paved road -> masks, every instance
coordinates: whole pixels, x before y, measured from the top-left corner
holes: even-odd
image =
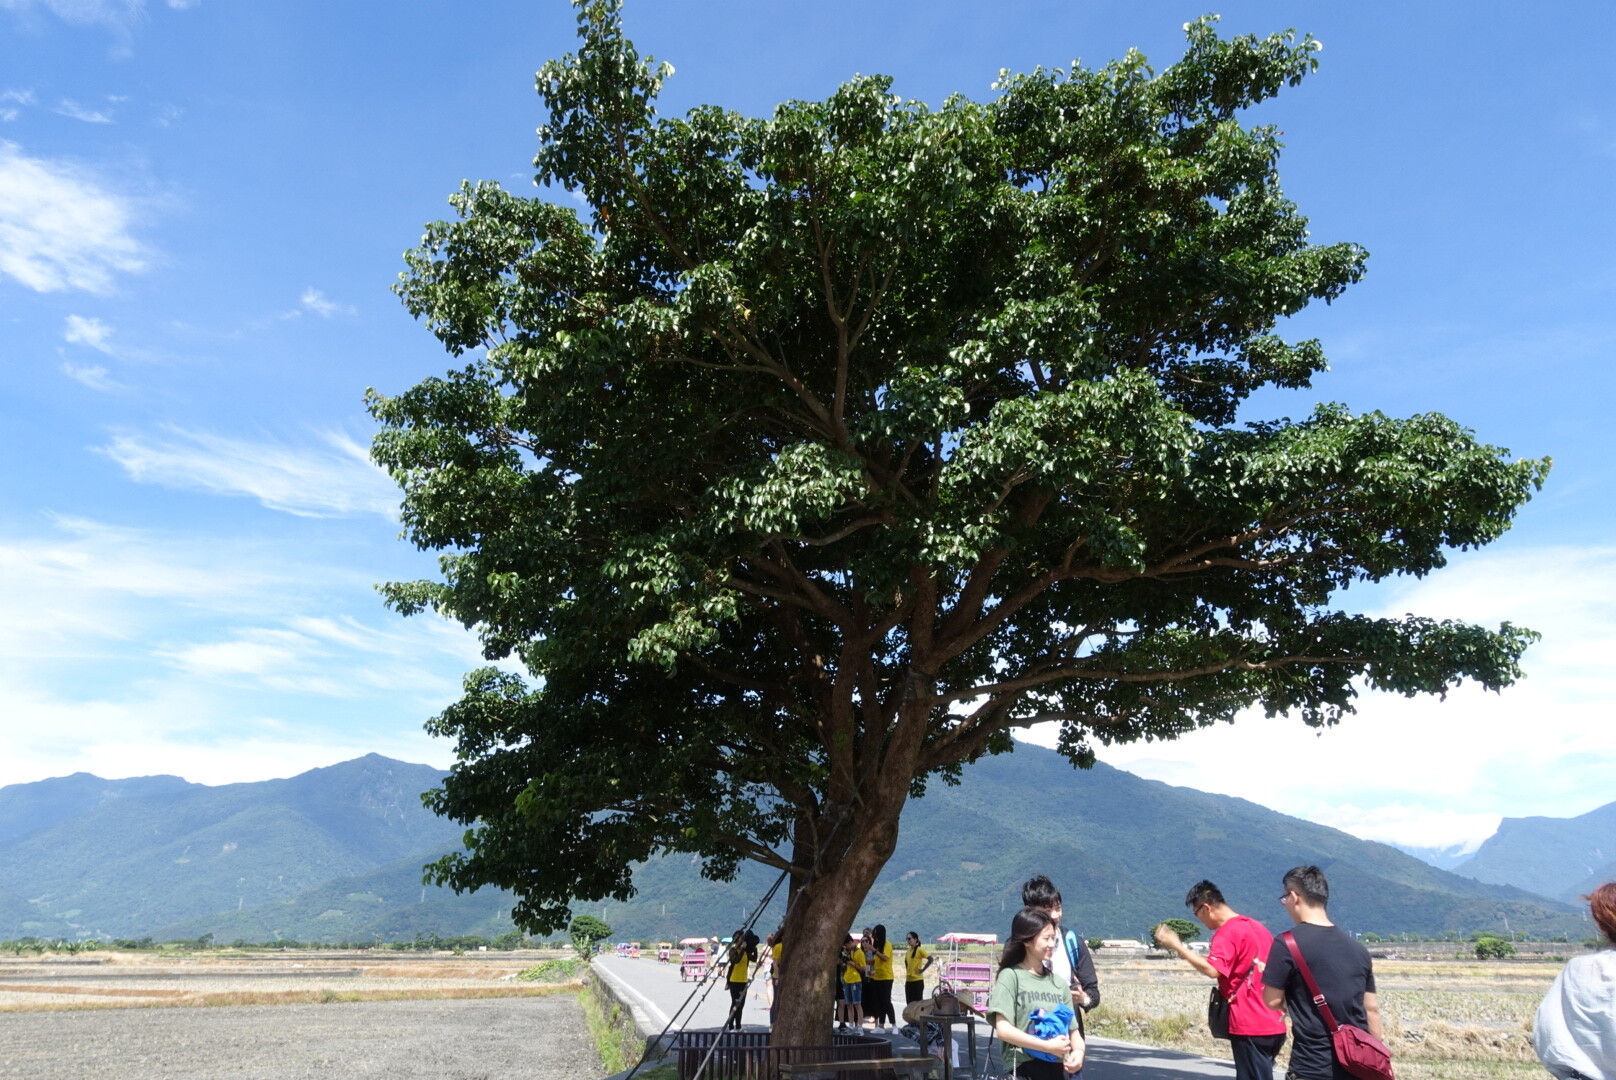
[[[648,1037],[660,1033],[675,1017],[674,1032],[686,1027],[714,1029],[720,1026],[727,1015],[729,1002],[728,992],[719,980],[698,984],[680,982],[677,964],[661,964],[653,958],[634,960],[608,955],[595,958],[593,968],[609,981],[634,1009],[637,1022]],[[1231,1080],[1235,1073],[1231,1062],[1105,1039],[1091,1038],[1087,1063],[1081,1080],[1194,1080],[1208,1077]],[[743,1011],[743,1026],[749,1030],[767,1030],[767,1015],[762,1002],[748,999]],[[918,1050],[913,1040],[890,1035],[897,1054],[912,1054]],[[986,1045],[986,1024],[978,1028],[978,1045]]]

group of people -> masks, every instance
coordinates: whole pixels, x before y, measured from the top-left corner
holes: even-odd
[[[1260,922],[1235,912],[1212,881],[1199,881],[1184,900],[1192,915],[1212,931],[1211,946],[1205,958],[1190,950],[1168,926],[1157,927],[1156,941],[1217,982],[1218,995],[1228,1003],[1228,1031],[1238,1080],[1272,1080],[1274,1059],[1286,1041],[1285,1011],[1290,1013],[1292,1044],[1287,1076],[1296,1080],[1352,1080],[1335,1060],[1331,1036],[1301,967],[1304,963],[1336,1020],[1381,1035],[1372,962],[1366,949],[1328,919],[1329,885],[1317,866],[1298,866],[1283,875],[1280,902],[1294,923],[1278,942]],[[1057,1080],[1081,1070],[1085,1059],[1082,1014],[1100,1000],[1091,958],[1076,934],[1061,927],[1061,900],[1046,878],[1035,878],[1023,889],[1024,908],[1014,918],[987,1009],[989,1021],[1001,1043],[1006,1070],[1026,1080]]]
[[[1189,889],[1184,905],[1213,935],[1206,955],[1195,952],[1166,924],[1154,929],[1155,941],[1216,983],[1217,997],[1227,1005],[1227,1031],[1238,1080],[1273,1080],[1275,1058],[1291,1037],[1287,1080],[1354,1080],[1336,1058],[1330,1027],[1341,1023],[1383,1037],[1372,959],[1364,946],[1329,919],[1330,887],[1318,866],[1302,865],[1285,872],[1278,901],[1292,922],[1277,940],[1261,922],[1236,912],[1213,882],[1202,879]],[[1024,1080],[1063,1080],[1083,1070],[1086,1052],[1083,1015],[1101,1002],[1091,950],[1075,932],[1062,926],[1063,898],[1048,877],[1038,876],[1023,885],[1021,910],[1014,916],[987,1006],[987,1018],[1001,1044],[1005,1071]],[[1533,1039],[1538,1056],[1555,1080],[1616,1080],[1616,881],[1587,895],[1593,920],[1611,947],[1569,961],[1537,1011]],[[845,940],[838,964],[837,1018],[841,1030],[861,1028],[868,1019],[878,1030],[893,1031],[894,952],[883,924]],[[732,1005],[728,1026],[737,1027],[752,964],[758,963],[757,937],[740,930],[732,938],[728,976]],[[920,1001],[932,954],[910,930],[904,964],[907,1003]],[[763,956],[769,980],[777,973],[781,950],[779,934],[770,934]]]
[[[849,934],[843,944],[838,962],[836,985],[838,1031],[861,1029],[868,1019],[877,1031],[890,1033],[896,1030],[897,1018],[892,999],[895,977],[893,944],[888,940],[886,926],[877,923],[857,936]],[[906,1003],[920,1001],[923,992],[925,973],[934,962],[931,953],[922,943],[916,931],[906,933],[904,966]]]
[[[1165,924],[1154,929],[1155,941],[1216,982],[1218,997],[1227,1003],[1227,1027],[1238,1080],[1272,1080],[1275,1058],[1287,1040],[1286,1013],[1291,1041],[1287,1080],[1355,1080],[1336,1057],[1332,1026],[1347,1025],[1383,1038],[1372,959],[1364,946],[1329,920],[1329,883],[1318,866],[1297,866],[1283,875],[1279,901],[1293,924],[1276,940],[1262,923],[1234,911],[1216,885],[1204,879],[1191,887],[1184,901],[1193,916],[1213,933],[1208,954],[1197,955]],[[1082,1016],[1086,1001],[1098,1002],[1098,988],[1084,985],[1077,935],[1061,930],[1058,892],[1051,911],[1042,877],[1024,888],[1024,909],[1015,917],[988,1007],[989,1020],[1003,1046],[1006,1069],[1027,1080],[1058,1080],[1083,1068]],[[1561,970],[1537,1011],[1533,1031],[1534,1049],[1555,1080],[1616,1080],[1616,882],[1610,882],[1583,898],[1608,947],[1573,959]],[[1071,975],[1056,969],[1064,954],[1071,957]]]

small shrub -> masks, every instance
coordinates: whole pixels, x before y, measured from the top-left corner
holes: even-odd
[[[580,915],[573,918],[568,928],[572,944],[580,957],[586,958],[592,954],[596,943],[610,937],[612,933],[611,926],[592,916]]]
[[[1147,941],[1155,944],[1155,930],[1161,926],[1165,926],[1174,931],[1183,943],[1187,943],[1196,939],[1200,936],[1200,927],[1196,924],[1181,918],[1170,918],[1150,928],[1146,936]]]
[[[580,970],[585,967],[585,960],[568,957],[548,960],[523,970],[517,974],[516,979],[524,981],[563,982],[576,978]]]

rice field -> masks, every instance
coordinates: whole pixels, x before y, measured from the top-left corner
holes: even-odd
[[[90,1009],[292,1004],[396,1000],[467,999],[544,996],[562,990],[572,993],[582,988],[579,980],[527,982],[518,977],[535,962],[533,954],[496,954],[500,959],[438,957],[381,961],[363,954],[195,954],[181,956],[112,952],[72,957],[0,958],[0,1013]]]
[[[1531,1018],[1561,965],[1557,962],[1402,961],[1377,961],[1375,968],[1385,1034],[1400,1080],[1513,1080],[1545,1076],[1530,1046]],[[1102,1006],[1089,1016],[1091,1034],[1229,1059],[1228,1044],[1211,1038],[1203,1020],[1209,981],[1174,959],[1142,959],[1099,964]]]

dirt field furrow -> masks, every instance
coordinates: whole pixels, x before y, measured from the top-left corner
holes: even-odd
[[[352,1080],[572,1080],[603,1074],[577,1000],[568,994],[537,998],[368,1002],[219,1008],[148,1008],[0,1014],[0,1077],[34,1080]]]

